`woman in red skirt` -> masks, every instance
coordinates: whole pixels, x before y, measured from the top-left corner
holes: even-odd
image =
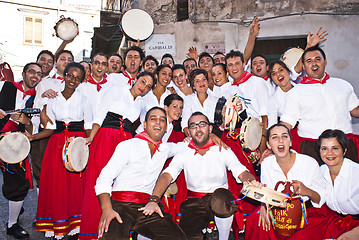
[[[82,137],[86,137],[85,129],[91,129],[92,117],[92,110],[89,100],[84,96],[75,90],[84,79],[85,75],[85,71],[82,65],[78,63],[72,62],[67,65],[64,71],[65,81],[65,88],[55,99],[50,99],[47,108],[47,114],[53,124],[48,123],[45,130],[30,137],[30,140],[40,139],[51,135],[44,154],[42,165],[39,189],[37,216],[36,227],[37,231],[45,231],[45,237],[50,237],[55,236],[56,239],[62,239],[66,234],[71,235],[70,239],[77,239],[81,220],[81,214],[84,182],[81,173],[71,172],[64,167],[62,157],[62,150],[67,138],[75,136]],[[86,130],[88,134],[90,130]]]
[[[98,176],[113,154],[117,145],[123,141],[133,137],[134,133],[132,125],[139,117],[142,109],[144,109],[144,103],[142,97],[156,85],[156,80],[153,74],[148,72],[142,72],[136,78],[134,85],[130,89],[128,86],[120,87],[113,86],[100,92],[99,99],[93,122],[93,127],[87,142],[91,143],[89,159],[86,172],[85,181],[84,199],[82,207],[82,213],[83,220],[81,224],[79,239],[98,239],[98,226],[101,215],[101,209],[97,198],[94,189]]]

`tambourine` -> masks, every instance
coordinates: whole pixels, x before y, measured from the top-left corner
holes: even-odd
[[[85,138],[79,137],[69,137],[65,143],[63,148],[62,153],[63,164],[66,169],[71,172],[82,172],[85,168],[87,164],[89,155],[89,149],[87,144],[86,146],[86,142]]]
[[[224,119],[224,125],[225,129],[230,129],[230,131],[233,131],[235,127],[238,120],[238,113],[236,109],[236,105],[240,102],[241,102],[240,98],[238,96],[234,96],[232,95],[227,100],[223,97],[219,99],[218,100],[216,106],[214,119],[214,123],[217,125],[221,125],[223,122],[223,117]],[[224,114],[225,114],[224,117],[222,111],[224,106],[226,106]]]
[[[239,137],[242,148],[252,150],[256,150],[260,144],[262,136],[262,126],[261,128],[259,119],[255,118],[247,118],[247,119],[243,121],[240,131],[240,133]]]
[[[266,187],[258,188],[249,184],[250,183],[244,182],[243,185],[241,192],[245,196],[257,201],[273,206],[284,208],[286,207],[286,200],[288,196],[284,194],[271,189]]]
[[[151,17],[148,13],[143,10],[139,9],[132,9],[124,13],[122,18],[121,23],[122,30],[126,37],[134,41],[138,40],[143,41],[150,37],[152,34],[154,29],[154,25],[153,21]]]
[[[7,163],[14,164],[18,163],[25,159],[28,155],[30,151],[30,142],[27,137],[23,134],[18,132],[13,132],[9,133],[5,133],[1,134],[0,139],[0,159],[5,162]]]
[[[174,183],[171,183],[164,194],[164,196],[169,197],[174,196],[176,193],[177,195],[178,189],[177,185],[174,181]]]
[[[63,40],[68,41],[70,41],[74,39],[79,33],[79,29],[78,25],[73,19],[69,18],[61,18],[56,24],[54,27],[57,38],[58,37]]]
[[[292,47],[294,48],[290,48],[286,51],[284,53],[280,59],[282,61],[286,64],[288,68],[290,68],[294,67],[297,63],[298,61],[301,57],[304,51],[304,50],[298,47]]]

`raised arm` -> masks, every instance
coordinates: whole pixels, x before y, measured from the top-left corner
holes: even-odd
[[[246,65],[251,56],[252,55],[255,44],[256,37],[258,36],[260,29],[260,25],[259,23],[260,19],[256,16],[253,21],[251,25],[247,42],[243,55],[244,55],[244,64]]]

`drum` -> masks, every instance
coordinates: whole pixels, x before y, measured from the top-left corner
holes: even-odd
[[[150,37],[152,35],[154,28],[154,24],[152,19],[150,15],[146,12],[140,9],[131,9],[124,14],[121,21],[121,25],[123,33],[129,38],[134,41],[138,40],[143,41]]]
[[[12,132],[10,133],[5,133],[0,136],[0,159],[5,162],[7,163],[14,164],[18,163],[25,159],[28,155],[30,151],[30,142],[27,137],[23,134],[18,132]]]
[[[256,150],[258,147],[260,143],[262,136],[262,127],[261,127],[259,119],[255,118],[247,118],[247,119],[243,121],[240,131],[239,139],[243,149]]]
[[[223,123],[223,117],[224,119],[224,128],[226,129],[230,128],[230,131],[233,131],[235,127],[238,120],[238,113],[235,106],[242,102],[238,96],[233,96],[233,95],[228,98],[228,102],[224,97],[219,98],[216,105],[214,120],[214,123],[219,126]],[[224,113],[223,111],[223,107],[226,105]]]
[[[286,64],[288,68],[290,68],[294,67],[297,63],[298,61],[301,57],[304,51],[304,50],[298,47],[292,47],[294,48],[289,48],[282,56],[280,59],[282,61]]]
[[[61,18],[56,24],[54,27],[57,38],[58,37],[63,40],[68,41],[70,41],[74,39],[79,33],[79,29],[78,25],[73,19],[69,18]]]
[[[266,204],[278,207],[284,208],[286,207],[286,203],[287,195],[284,194],[276,191],[269,188],[264,187],[260,188],[255,187],[246,182],[245,182],[241,191],[241,193],[247,197]]]
[[[227,101],[224,97],[222,97],[218,99],[215,110],[214,120],[214,124],[218,126],[220,126],[223,122],[223,116],[222,112],[223,108],[225,105]]]
[[[86,146],[86,142],[85,138],[79,137],[72,137],[68,138],[64,145],[62,153],[63,159],[63,164],[66,169],[71,172],[82,172],[85,168],[87,164],[89,155],[89,149],[87,144]]]

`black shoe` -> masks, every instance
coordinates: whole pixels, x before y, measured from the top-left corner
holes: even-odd
[[[67,239],[70,240],[78,240],[79,234],[74,234],[76,235],[72,235]]]
[[[29,234],[17,223],[16,223],[9,228],[7,228],[7,235],[10,235],[16,238],[17,239],[25,239],[29,237]]]

